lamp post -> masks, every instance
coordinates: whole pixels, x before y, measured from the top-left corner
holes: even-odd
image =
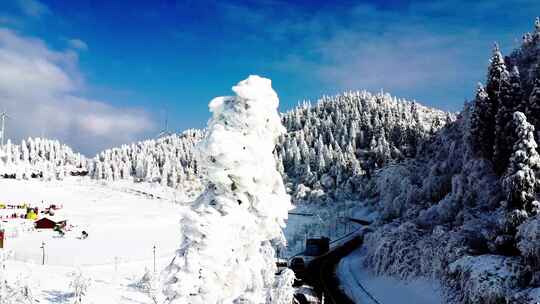
[[[153,263],[154,273],[156,273],[156,247],[154,244],[153,249]]]
[[[40,247],[42,250],[42,265],[45,265],[45,242],[42,242],[42,246]]]

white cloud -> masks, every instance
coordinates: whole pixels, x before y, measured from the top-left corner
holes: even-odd
[[[94,153],[103,148],[129,142],[143,137],[154,129],[154,124],[149,114],[141,109],[120,108],[104,102],[81,97],[79,93],[84,89],[81,72],[78,68],[77,55],[72,51],[61,52],[49,49],[42,40],[22,36],[8,29],[0,29],[0,107],[8,110],[12,117],[8,125],[8,136],[16,140],[30,136],[42,136],[59,138],[88,154]]]
[[[88,48],[88,47],[87,43],[79,39],[72,39],[68,40],[68,43],[71,48],[78,50],[87,50]]]
[[[16,2],[23,13],[29,16],[34,17],[39,17],[50,12],[49,8],[38,0],[17,0],[17,2]]]

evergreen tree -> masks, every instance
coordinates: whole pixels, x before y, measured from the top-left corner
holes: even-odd
[[[495,118],[498,109],[501,102],[501,89],[505,88],[504,83],[508,81],[508,73],[504,59],[497,44],[496,44],[493,50],[493,54],[490,60],[490,65],[488,71],[486,87],[486,92],[488,96],[487,104],[483,105],[482,111],[484,111],[482,119],[484,120],[482,123],[485,129],[483,133],[488,136],[478,139],[485,142],[485,146],[482,150],[482,156],[493,161],[493,152],[496,125]]]
[[[513,142],[512,119],[513,113],[517,111],[520,103],[521,95],[521,87],[519,75],[519,72],[515,66],[511,76],[505,70],[501,76],[501,81],[499,97],[499,105],[495,119],[495,130],[493,154],[493,162],[495,170],[498,174],[503,174],[506,169],[510,155]]]
[[[535,197],[535,192],[537,184],[536,175],[540,167],[540,158],[537,151],[537,145],[534,138],[534,126],[528,123],[525,115],[519,111],[513,114],[515,133],[516,136],[511,159],[506,175],[503,181],[506,194],[508,208],[522,210],[530,214],[535,214],[538,210],[538,203]]]
[[[489,97],[482,84],[478,84],[475,98],[474,107],[471,114],[470,131],[470,140],[474,151],[477,156],[486,158],[490,158],[492,151],[492,144],[486,139],[492,137],[491,130],[489,125],[491,108],[491,104]]]
[[[533,39],[535,40],[539,40],[540,38],[540,17],[536,17],[535,22],[535,31],[533,35]]]
[[[535,70],[535,76],[531,93],[529,97],[526,101],[526,105],[525,109],[527,117],[534,126],[538,131],[540,127],[540,66],[537,66]]]

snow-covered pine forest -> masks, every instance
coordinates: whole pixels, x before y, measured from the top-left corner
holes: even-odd
[[[41,178],[48,180],[53,179],[62,179],[67,175],[84,173],[87,169],[87,161],[85,157],[79,153],[74,152],[70,147],[55,140],[40,138],[29,138],[18,144],[12,144],[10,140],[4,145],[0,147],[0,176],[20,179]]]
[[[183,182],[187,180],[193,180],[198,178],[197,162],[194,156],[194,145],[202,139],[204,132],[199,130],[192,129],[184,131],[180,134],[174,134],[155,139],[147,140],[106,150],[99,153],[96,157],[89,161],[88,171],[91,177],[98,180],[112,180],[129,179],[133,178],[136,181],[140,181],[160,183],[161,185],[175,188],[182,187]]]
[[[282,123],[287,129],[287,134],[280,136],[275,154],[278,168],[286,180],[296,200],[316,201],[355,197],[362,183],[361,178],[371,175],[373,171],[387,164],[414,157],[424,142],[443,126],[455,119],[453,114],[423,106],[415,102],[398,99],[387,94],[374,94],[363,92],[348,92],[332,97],[322,97],[313,107],[308,101],[287,113],[282,114]],[[189,130],[179,135],[173,135],[155,140],[150,140],[103,151],[88,163],[90,174],[94,179],[109,180],[132,178],[138,181],[154,182],[171,187],[181,186],[183,180],[197,178],[204,176],[197,171],[197,162],[193,155],[193,146],[203,138],[203,131]]]
[[[353,198],[357,198],[364,183],[363,178],[370,178],[375,170],[392,163],[415,157],[425,141],[446,124],[455,120],[455,115],[382,93],[374,94],[364,91],[356,91],[334,96],[324,96],[313,106],[308,102],[282,115],[283,123],[288,132],[281,137],[276,152],[278,167],[287,181],[296,200],[315,201]]]

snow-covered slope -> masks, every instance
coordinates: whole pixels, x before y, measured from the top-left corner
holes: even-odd
[[[74,303],[74,289],[71,285],[79,271],[92,280],[82,303],[117,304],[154,304],[147,290],[143,289],[140,281],[148,268],[152,274],[154,265],[153,256],[155,247],[157,272],[163,269],[171,260],[177,247],[178,231],[178,220],[183,206],[168,198],[162,199],[155,196],[168,197],[168,193],[155,191],[155,195],[151,197],[138,191],[130,191],[130,182],[119,182],[108,184],[93,181],[87,178],[68,177],[61,181],[0,179],[1,203],[25,204],[42,210],[50,204],[56,204],[62,207],[54,216],[42,215],[56,221],[67,220],[67,229],[64,237],[51,230],[35,231],[30,221],[19,219],[0,221],[0,227],[6,230],[5,250],[0,250],[0,255],[7,254],[7,260],[0,274],[15,291],[24,291],[25,286],[34,300],[26,301],[12,297],[6,298],[6,290],[0,286],[0,303],[18,304],[26,303],[63,303]],[[90,236],[86,239],[81,239],[81,231],[86,231]],[[41,265],[43,252],[45,252],[45,265]]]
[[[534,111],[540,104],[537,94],[540,90],[540,69],[536,64],[539,60],[537,49],[540,44],[540,21],[537,21],[535,32],[527,35],[522,47],[505,60],[496,46],[492,57],[485,88],[479,87],[474,102],[466,105],[455,122],[449,124],[423,145],[415,159],[380,169],[368,183],[362,198],[380,215],[366,235],[364,245],[365,253],[363,267],[375,274],[409,280],[421,277],[437,279],[444,286],[446,303],[536,303],[540,301],[540,257],[538,201],[540,165],[532,123],[538,128]]]

